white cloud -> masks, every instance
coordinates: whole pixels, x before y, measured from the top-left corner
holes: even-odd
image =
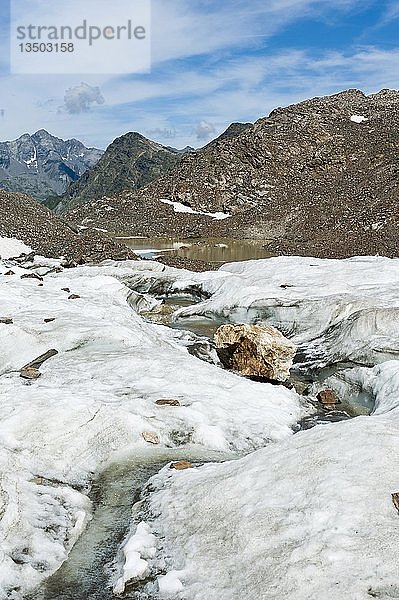
[[[197,140],[202,141],[206,141],[210,139],[215,136],[216,132],[215,126],[205,120],[201,120],[197,125],[195,129],[195,133]]]
[[[318,18],[357,6],[363,6],[362,0],[331,0],[325,3],[318,0],[250,0],[220,0],[216,2],[210,0],[199,3],[176,0],[169,2],[162,0],[153,0],[153,27],[152,32],[154,64],[167,60],[212,53],[218,50],[234,47],[247,48],[257,42],[257,38],[268,38],[298,18],[314,15]]]
[[[356,50],[350,54],[327,52],[319,56],[302,51],[291,51],[250,59],[246,57],[216,64],[203,73],[192,73],[165,71],[157,77],[147,78],[143,77],[108,79],[90,78],[86,84],[94,88],[100,87],[107,102],[94,110],[71,114],[56,111],[63,102],[65,86],[72,88],[79,87],[75,78],[32,77],[27,86],[26,78],[20,77],[4,80],[0,88],[0,107],[6,111],[4,119],[0,119],[0,139],[11,139],[27,131],[32,132],[43,127],[61,137],[77,137],[89,144],[102,147],[126,131],[137,130],[162,142],[169,138],[164,132],[173,131],[173,146],[197,145],[207,140],[213,127],[212,137],[219,134],[233,121],[252,121],[267,114],[276,106],[282,106],[317,95],[325,95],[355,86],[366,92],[373,92],[385,87],[396,87],[399,79],[399,50],[387,51],[371,47]],[[50,98],[42,99],[47,89],[52,94]],[[204,121],[208,126],[201,126],[199,121]]]
[[[380,19],[376,25],[377,28],[382,27],[399,18],[399,2],[396,0],[386,3],[385,9]]]
[[[147,138],[167,141],[174,140],[177,134],[175,130],[171,128],[163,127],[165,128],[157,127],[148,130],[144,130],[143,133]]]
[[[71,114],[76,114],[88,111],[92,104],[104,104],[104,98],[99,87],[97,86],[92,86],[84,82],[80,83],[80,84],[67,89],[64,96],[64,106],[67,112]]]

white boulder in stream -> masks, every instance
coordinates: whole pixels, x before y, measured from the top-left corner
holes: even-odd
[[[286,338],[275,328],[266,324],[249,325],[245,324],[228,324],[220,326],[215,334],[215,339],[218,356],[225,367],[236,371],[245,376],[264,377],[271,380],[283,382],[289,378],[294,356],[296,352],[296,346]]]

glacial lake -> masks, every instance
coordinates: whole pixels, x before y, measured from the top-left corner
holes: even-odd
[[[146,238],[115,238],[119,241],[129,246],[135,253],[143,258],[152,259],[165,254],[172,256],[196,260],[200,260],[211,263],[219,263],[240,261],[267,258],[273,256],[263,247],[268,244],[268,240],[239,240],[231,238],[192,238],[188,239],[168,237]]]

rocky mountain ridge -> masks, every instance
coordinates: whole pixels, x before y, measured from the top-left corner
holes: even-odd
[[[65,191],[70,183],[77,180],[88,169],[94,166],[102,155],[104,151],[94,148],[88,148],[81,142],[75,139],[63,140],[54,136],[43,129],[31,135],[25,134],[13,141],[0,142],[0,188],[7,190],[26,193],[40,201],[44,201],[50,196],[61,194]]]
[[[71,208],[102,197],[109,194],[117,194],[126,190],[137,190],[170,171],[179,163],[184,153],[169,147],[163,146],[146,138],[137,132],[129,132],[113,141],[98,162],[77,181],[72,183],[60,198],[55,199],[53,206],[59,214]]]
[[[169,146],[164,146],[147,138],[136,132],[129,132],[113,141],[95,166],[87,171],[79,180],[71,184],[64,194],[49,204],[59,214],[76,208],[84,204],[106,197],[112,197],[122,192],[139,190],[175,170],[183,159],[192,153],[196,153],[195,149],[189,146],[179,150]],[[233,123],[217,138],[208,144],[209,146],[223,139],[235,137],[248,128],[253,126],[249,123]]]
[[[78,223],[85,221],[125,235],[169,235],[212,236],[264,239],[271,252],[341,257],[362,254],[399,255],[397,228],[399,211],[398,191],[399,177],[399,92],[387,89],[368,96],[358,90],[348,90],[339,94],[313,99],[273,111],[233,137],[219,138],[202,149],[184,155],[175,169],[137,192],[112,195],[70,212],[69,218]],[[187,213],[174,212],[174,208],[160,203],[163,198],[186,207]],[[231,217],[218,221],[197,213],[212,213],[222,211]],[[104,204],[112,208],[104,212]]]

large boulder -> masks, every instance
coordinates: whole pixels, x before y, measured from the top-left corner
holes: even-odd
[[[291,366],[297,349],[295,345],[286,338],[274,327],[264,324],[255,325],[241,324],[230,324],[219,327],[215,334],[215,340],[218,356],[224,366],[246,376],[261,377],[276,381],[284,382],[289,378]]]

